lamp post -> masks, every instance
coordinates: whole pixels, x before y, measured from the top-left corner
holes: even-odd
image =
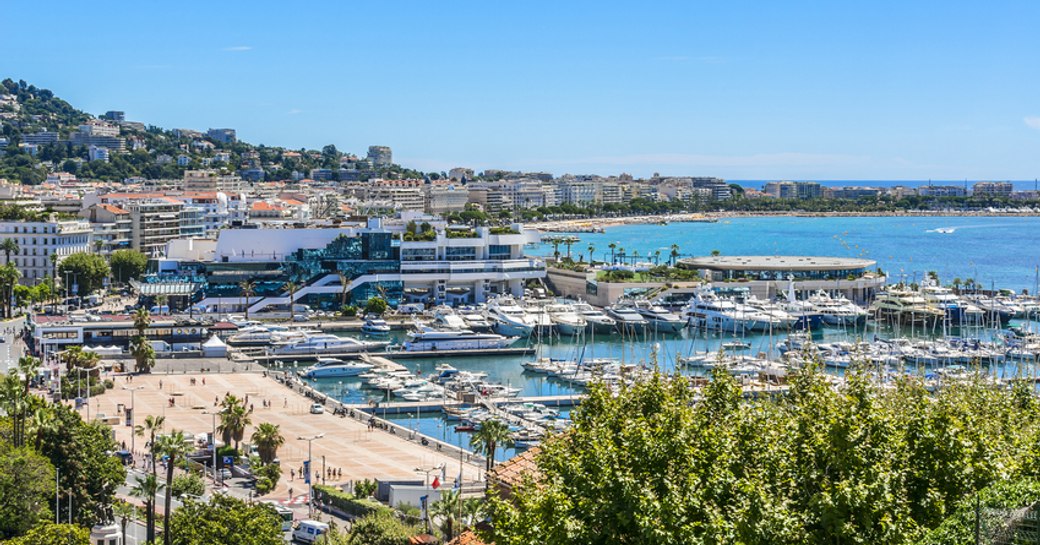
[[[211,411],[203,411],[203,414],[207,414],[211,415],[212,419],[211,445],[213,473],[213,481],[215,485],[222,484],[222,479],[218,479],[219,473],[217,467],[216,427],[216,418],[219,412]]]
[[[303,436],[298,436],[297,440],[308,441],[308,455],[306,465],[306,472],[305,479],[308,486],[308,501],[309,517],[313,518],[313,505],[314,501],[313,496],[313,479],[312,452],[312,443],[313,441],[324,437],[324,432],[316,435],[307,437]]]
[[[129,424],[131,428],[131,452],[132,456],[136,452],[135,443],[136,433],[135,420],[136,416],[135,411],[134,394],[136,391],[144,388],[144,386],[134,387],[128,387],[124,386],[122,389],[131,392],[131,400]]]

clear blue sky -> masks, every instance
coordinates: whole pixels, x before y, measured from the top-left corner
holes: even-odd
[[[733,179],[1033,179],[1040,174],[1040,2],[585,2],[177,2],[72,2],[57,4],[3,1],[5,54],[0,59],[0,75],[46,87],[91,113],[125,109],[128,118],[171,128],[233,127],[245,141],[298,148],[331,144],[360,154],[372,143],[392,146],[397,162],[426,170],[460,167],[546,170],[551,172],[715,175]]]

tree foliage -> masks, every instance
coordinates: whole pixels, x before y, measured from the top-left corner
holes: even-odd
[[[568,434],[546,441],[538,458],[539,477],[519,486],[512,502],[493,499],[494,541],[500,545],[527,543],[622,543],[901,544],[914,542],[952,513],[961,500],[992,483],[1037,472],[1038,407],[1028,385],[1005,388],[979,378],[949,385],[932,394],[918,378],[904,377],[880,387],[861,372],[850,371],[843,385],[835,386],[818,370],[809,368],[789,377],[789,394],[778,399],[743,400],[738,384],[727,373],[717,370],[698,401],[684,379],[658,375],[643,384],[625,388],[616,396],[596,385],[574,414],[574,424]]]
[[[132,279],[138,278],[146,271],[148,259],[146,255],[138,251],[129,249],[121,249],[113,252],[109,259],[109,264],[111,268],[114,279],[118,282],[125,283]]]
[[[6,545],[90,545],[89,532],[86,528],[72,524],[64,524],[46,523],[30,529],[24,536],[2,542]]]
[[[378,510],[361,518],[354,522],[346,542],[347,545],[406,545],[410,537],[418,533],[418,529],[403,522],[390,511]]]
[[[74,284],[77,288],[77,294],[81,296],[88,295],[102,287],[104,279],[110,275],[110,269],[108,263],[99,255],[84,253],[75,253],[61,260],[58,266],[58,275],[62,280],[68,275],[70,284],[65,287],[70,290]]]
[[[0,537],[7,538],[22,535],[34,526],[52,519],[53,514],[50,508],[53,501],[55,485],[54,468],[48,459],[42,456],[29,447],[15,448],[5,442],[0,442]]]
[[[225,495],[214,495],[208,503],[189,500],[172,514],[170,528],[172,545],[209,545],[213,544],[234,545],[282,545],[281,520],[271,506],[263,503],[249,504],[241,500]]]

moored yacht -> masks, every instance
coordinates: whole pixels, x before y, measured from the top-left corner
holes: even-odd
[[[631,305],[619,302],[605,309],[608,316],[615,320],[618,330],[624,333],[629,333],[642,331],[646,329],[648,325],[648,321]]]
[[[318,358],[317,364],[306,369],[301,374],[306,378],[349,377],[359,375],[370,370],[373,366],[367,363],[354,361],[349,362],[335,358]]]
[[[568,304],[554,303],[544,307],[554,323],[557,330],[561,335],[568,336],[575,336],[585,331],[587,323],[576,311],[573,305]]]
[[[479,333],[466,329],[457,330],[453,329],[439,329],[427,326],[418,326],[409,333],[408,339],[403,345],[406,351],[462,350],[479,350],[507,348],[517,341],[518,337],[507,337],[492,333]]]
[[[507,336],[529,337],[534,329],[535,322],[519,304],[511,296],[501,296],[488,303],[488,316],[495,321],[494,330],[499,334]]]
[[[364,341],[347,337],[339,337],[335,335],[322,333],[309,335],[304,339],[295,341],[276,343],[272,349],[274,355],[333,354],[359,353],[375,350],[384,349],[389,343],[385,341]]]
[[[832,297],[824,291],[820,291],[809,297],[808,301],[816,311],[822,315],[823,322],[829,325],[842,326],[852,326],[864,324],[869,314],[866,310],[851,302],[843,296]]]
[[[658,305],[646,300],[637,300],[633,302],[633,308],[647,321],[649,330],[665,333],[678,333],[684,329],[687,325],[687,321]]]
[[[587,303],[579,302],[574,305],[574,311],[586,321],[587,332],[592,333],[609,334],[615,332],[617,325],[616,321],[601,310],[598,309]]]
[[[878,319],[898,323],[933,323],[945,317],[945,311],[928,303],[920,294],[906,289],[894,288],[879,294],[870,308],[877,315]]]

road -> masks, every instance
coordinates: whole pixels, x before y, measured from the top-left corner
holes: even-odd
[[[25,323],[24,318],[20,317],[11,320],[0,322],[0,337],[3,341],[0,345],[0,358],[2,358],[4,372],[7,373],[17,368],[18,359],[24,355],[25,346],[20,337],[20,333],[23,328]]]

